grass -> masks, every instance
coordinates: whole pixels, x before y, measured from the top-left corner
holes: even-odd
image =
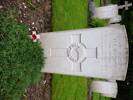
[[[52,23],[53,21],[53,31],[63,30],[74,29],[84,28],[88,27],[87,16],[88,16],[88,0],[53,0],[53,16],[52,21],[53,19]]]
[[[111,100],[111,98],[106,97],[102,96],[98,93],[93,93],[93,100]]]
[[[53,31],[57,31],[64,30],[74,29],[87,28],[88,26],[88,4],[87,6],[88,0],[53,0],[53,16],[52,21],[53,27]],[[71,76],[59,75],[54,74],[53,76],[52,85],[52,100],[87,100],[88,83],[88,79],[87,78]]]

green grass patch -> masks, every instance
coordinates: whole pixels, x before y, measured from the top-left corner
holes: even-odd
[[[88,0],[53,0],[53,16],[52,21],[53,19],[52,23],[53,21],[52,25],[53,23],[53,31],[58,31],[62,30],[75,29],[85,28],[88,27]]]
[[[88,0],[53,0],[53,16],[52,21],[53,27],[53,31],[67,30],[74,29],[87,28],[88,26]],[[52,83],[52,100],[87,100],[88,82],[87,78],[71,76],[59,75],[55,75],[54,73]]]
[[[110,100],[112,99],[107,97],[101,96],[101,94],[97,93],[93,93],[93,99],[91,100]]]

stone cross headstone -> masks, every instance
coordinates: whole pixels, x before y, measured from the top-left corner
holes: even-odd
[[[126,74],[128,63],[128,44],[125,27],[121,25],[111,25],[106,27],[100,28],[96,28],[88,29],[76,30],[59,32],[41,33],[40,36],[40,40],[44,49],[45,62],[45,66],[42,70],[42,72],[55,73],[61,74],[74,75],[90,77],[97,77],[112,80],[124,80],[126,76]]]
[[[130,6],[131,8],[132,4],[133,3],[128,3],[128,1],[125,1],[125,4],[120,6],[119,5],[119,9],[121,9],[125,8],[125,10],[128,10]]]

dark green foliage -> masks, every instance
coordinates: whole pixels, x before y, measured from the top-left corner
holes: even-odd
[[[108,21],[106,20],[95,18],[93,19],[89,22],[89,27],[94,27],[92,28],[96,27],[100,27],[107,26],[108,25]]]
[[[32,41],[28,36],[28,27],[24,25],[17,22],[13,16],[10,11],[0,11],[0,100],[20,100],[20,98],[24,92],[27,87],[31,84],[35,83],[36,82],[40,79],[41,73],[42,72],[40,72],[43,65],[43,51],[39,43],[38,42],[34,43]]]
[[[133,46],[133,13],[132,9],[128,11],[123,11],[122,14],[122,18],[123,18],[122,22],[126,27],[128,33],[129,43],[131,43]]]
[[[111,3],[116,4],[117,4],[119,0],[111,0]]]

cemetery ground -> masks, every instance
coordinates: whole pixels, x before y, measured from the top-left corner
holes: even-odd
[[[13,8],[13,13],[16,9],[18,13],[18,15],[17,20],[21,23],[25,23],[29,28],[29,34],[30,34],[32,30],[36,30],[38,33],[43,32],[52,31],[52,27],[50,26],[53,26],[53,31],[58,31],[63,30],[74,29],[87,28],[88,26],[88,1],[86,0],[80,1],[82,0],[72,0],[74,1],[68,0],[53,0],[51,3],[51,0],[47,0],[43,1],[43,0],[38,1],[34,0],[32,1],[18,0],[6,0],[4,1],[0,1],[0,5],[2,5],[3,9],[7,9],[9,10]],[[51,75],[49,74],[42,74],[42,78],[40,82],[35,85],[30,86],[22,97],[22,100],[50,100],[52,97],[52,100],[65,100],[63,99],[72,100],[76,99],[81,100],[86,100],[88,97],[88,93],[89,85],[91,80],[81,77],[76,77],[60,75],[53,75],[53,79],[51,83]],[[96,100],[100,97],[97,93],[94,97]],[[52,2],[53,4],[53,16],[51,16],[52,12]],[[51,89],[51,85],[52,83],[52,87]],[[52,19],[52,24],[51,22]]]
[[[88,28],[89,26],[89,22],[88,18],[89,14],[88,9],[88,0],[38,0],[26,0],[28,1],[23,0],[19,0],[16,2],[17,0],[3,0],[5,1],[0,1],[0,5],[2,5],[4,9],[5,8],[9,8],[12,6],[16,6],[19,11],[19,16],[18,18],[19,22],[27,24],[29,28],[29,34],[30,34],[32,30],[36,30],[38,33],[42,32],[55,31],[68,30],[73,29]],[[87,100],[88,96],[89,89],[89,85],[92,79],[81,77],[69,76],[53,74],[54,75],[46,74],[42,74],[42,78],[40,82],[35,85],[30,86],[26,91],[22,98],[22,100],[72,100]],[[93,100],[110,100],[110,98],[108,98],[104,97],[99,94],[95,93],[94,95],[93,93]],[[99,0],[96,0],[97,5],[99,4]]]
[[[7,8],[11,9],[12,7],[16,7],[18,12],[19,12],[18,15],[17,20],[21,23],[25,23],[29,28],[29,34],[30,34],[32,30],[36,30],[38,33],[42,32],[55,31],[68,30],[73,29],[88,28],[89,26],[88,15],[89,17],[88,4],[88,0],[52,0],[54,1],[48,0],[27,0],[29,1],[21,0],[7,0],[3,1],[0,1],[0,3],[4,9]],[[91,83],[91,79],[88,78],[71,76],[59,75],[54,74],[52,77],[52,82],[51,79],[51,75],[49,74],[42,74],[42,78],[40,82],[35,85],[30,86],[22,97],[22,100],[72,100],[86,100],[88,97],[89,93],[89,84]],[[103,97],[99,94],[94,94],[93,96],[93,100],[108,100],[108,98],[104,97]],[[99,2],[98,0],[95,2]],[[53,12],[53,17],[52,15]]]

